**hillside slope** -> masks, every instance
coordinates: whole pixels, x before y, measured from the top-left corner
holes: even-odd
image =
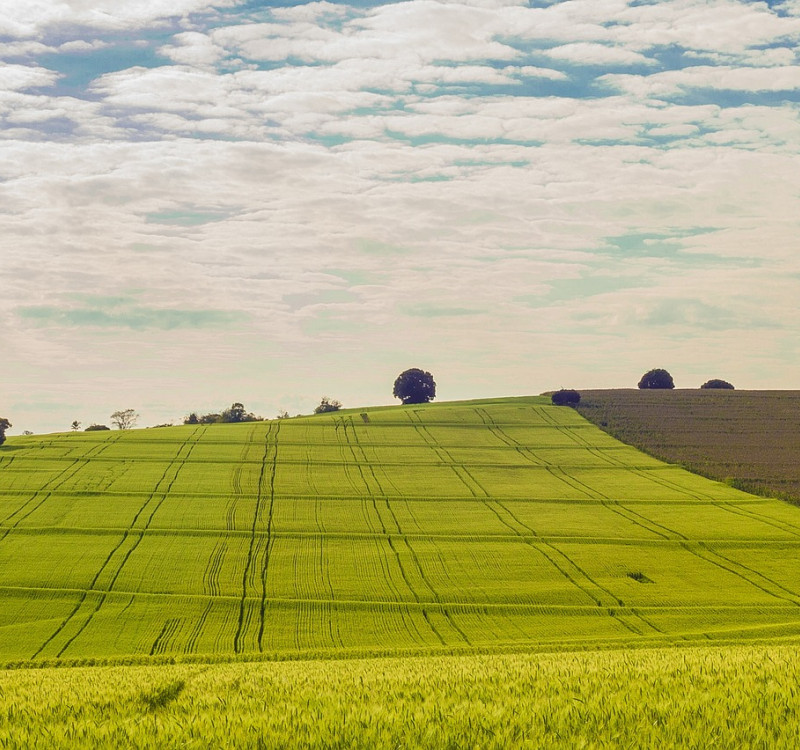
[[[800,391],[662,390],[583,390],[579,412],[619,439],[671,463],[678,463],[704,476],[730,483],[748,492],[786,499],[800,505]]]
[[[13,438],[0,452],[0,656],[3,660],[213,654],[220,656],[383,653],[709,639],[796,637],[800,632],[800,510],[777,501],[754,497],[664,464],[613,439],[570,409],[549,406],[546,399],[536,397],[363,410],[272,422]]]

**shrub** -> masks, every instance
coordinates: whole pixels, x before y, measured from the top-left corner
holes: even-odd
[[[724,380],[718,379],[712,379],[707,381],[699,387],[702,389],[725,389],[734,390],[734,386],[730,383]]]
[[[580,395],[576,390],[570,389],[560,389],[560,390],[552,394],[551,400],[554,405],[561,406],[576,406],[580,401]]]
[[[83,431],[105,431],[110,430],[109,426],[97,424],[93,424],[89,426]]]
[[[319,405],[314,410],[315,414],[325,413],[337,411],[343,406],[338,400],[333,399],[323,396]]]

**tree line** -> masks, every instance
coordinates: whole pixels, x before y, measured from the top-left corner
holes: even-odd
[[[426,403],[434,399],[436,394],[436,384],[431,373],[417,368],[412,368],[401,373],[394,382],[393,395],[404,404]],[[192,412],[182,420],[184,425],[203,425],[223,423],[239,423],[263,421],[263,417],[248,411],[241,402],[234,402],[230,407],[221,411],[203,414]],[[110,416],[110,421],[113,426],[121,430],[133,429],[140,416],[133,408],[114,411]],[[344,405],[338,400],[324,395],[314,410],[314,415],[338,411]],[[5,432],[12,426],[8,419],[0,417],[0,446],[6,440]],[[87,432],[111,430],[108,425],[93,423],[83,429]],[[70,427],[73,432],[81,431],[82,423],[78,420],[74,420]],[[288,411],[280,410],[277,419],[284,419],[289,417]],[[170,423],[155,427],[173,426]]]

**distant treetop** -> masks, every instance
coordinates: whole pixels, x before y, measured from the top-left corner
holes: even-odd
[[[707,381],[699,387],[702,389],[725,389],[734,390],[734,386],[730,383],[724,380],[720,379],[712,379]]]
[[[4,443],[6,439],[5,432],[8,429],[12,426],[8,419],[0,417],[0,446]]]
[[[404,405],[426,403],[434,399],[436,395],[436,384],[431,373],[417,368],[411,368],[401,373],[394,382],[393,395],[401,400]]]
[[[314,410],[314,414],[327,413],[337,411],[343,406],[338,400],[332,399],[326,396],[323,396],[319,405]]]
[[[644,374],[638,384],[638,389],[674,389],[674,384],[673,379],[669,372],[663,369],[656,368],[649,371]]]
[[[551,400],[554,405],[561,406],[576,406],[580,401],[580,394],[576,390],[570,389],[560,389],[559,391],[552,393]]]
[[[111,422],[121,430],[132,429],[136,422],[139,416],[132,407],[127,409],[116,411],[110,417]]]

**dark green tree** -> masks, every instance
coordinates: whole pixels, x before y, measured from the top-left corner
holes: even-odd
[[[734,386],[730,383],[724,380],[718,379],[712,379],[707,381],[699,387],[702,389],[725,389],[734,390]]]
[[[638,389],[674,389],[674,384],[673,379],[669,372],[663,369],[656,368],[649,371],[644,374],[638,384]]]
[[[247,414],[245,408],[241,402],[235,402],[227,409],[222,412],[222,421],[229,423],[237,423],[246,421]]]
[[[411,368],[401,373],[394,382],[393,393],[394,397],[400,399],[404,405],[412,404],[428,403],[436,397],[436,384],[431,373],[417,368]]]
[[[109,426],[97,424],[93,424],[89,426],[83,431],[106,431],[110,430]]]
[[[560,390],[552,394],[551,400],[554,405],[561,406],[576,406],[580,401],[580,394],[576,390],[570,389],[560,389]]]
[[[315,414],[325,413],[337,411],[343,406],[338,400],[328,398],[327,396],[323,396],[319,405],[314,410]]]
[[[12,425],[8,419],[0,417],[0,446],[4,443],[6,439],[5,433]]]

